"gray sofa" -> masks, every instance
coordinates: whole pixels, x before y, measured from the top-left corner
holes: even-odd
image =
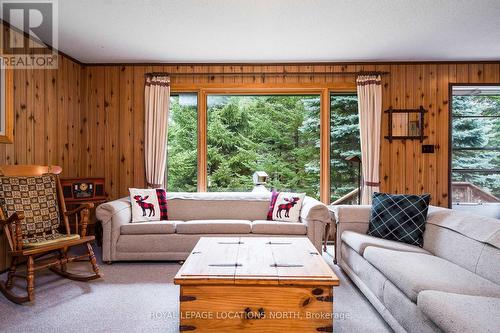
[[[270,198],[270,193],[211,193],[167,193],[168,211],[169,221],[153,222],[131,223],[131,206],[129,198],[124,198],[99,205],[96,210],[96,216],[102,222],[103,232],[103,261],[108,262],[126,260],[185,260],[201,236],[271,236],[308,237],[320,252],[325,226],[331,219],[327,207],[315,199],[306,196],[304,200],[299,223],[266,221]]]
[[[336,249],[337,262],[358,287],[395,332],[500,332],[500,220],[468,214],[438,207],[430,207],[425,231],[423,248],[397,242],[380,239],[366,235],[368,229],[370,206],[351,206],[341,205],[333,207],[337,230]]]

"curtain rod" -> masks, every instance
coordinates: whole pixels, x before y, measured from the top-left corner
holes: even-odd
[[[231,72],[227,72],[213,73],[209,72],[177,73],[165,73],[157,72],[145,73],[145,77],[154,76],[324,76],[347,75],[389,75],[391,72],[365,71],[349,72],[346,71],[342,72],[237,72],[239,73]]]

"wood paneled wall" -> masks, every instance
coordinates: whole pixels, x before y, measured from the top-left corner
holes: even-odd
[[[500,83],[500,63],[485,64],[481,63],[458,64],[442,63],[425,63],[421,64],[327,65],[183,65],[148,66],[138,65],[82,66],[82,126],[80,174],[87,176],[106,176],[107,190],[112,198],[126,195],[128,187],[144,185],[143,139],[144,123],[144,72],[167,72],[172,74],[172,90],[188,90],[203,87],[239,87],[248,89],[285,86],[320,87],[330,87],[341,90],[355,89],[355,75],[336,76],[314,75],[301,76],[288,74],[272,76],[252,75],[236,75],[240,73],[272,73],[318,72],[385,71],[390,73],[383,76],[383,108],[417,108],[422,104],[428,111],[425,121],[425,132],[428,137],[423,144],[436,144],[436,152],[432,154],[421,154],[421,142],[411,140],[390,142],[382,138],[381,165],[381,190],[396,193],[432,193],[432,204],[443,206],[448,205],[448,95],[449,83]],[[199,75],[175,76],[175,73],[217,73],[222,72],[235,73],[235,76]],[[382,136],[387,134],[387,115],[383,115]]]
[[[61,55],[59,70],[14,70],[14,144],[0,144],[0,163],[14,164],[37,163],[62,165],[64,176],[104,176],[107,180],[107,190],[112,199],[126,194],[129,186],[144,186],[143,134],[144,130],[144,73],[154,71],[172,73],[172,90],[184,90],[197,87],[238,87],[249,88],[289,86],[336,86],[339,90],[354,89],[355,76],[351,75],[339,76],[312,75],[308,76],[216,76],[175,76],[175,73],[226,72],[333,72],[368,70],[386,71],[391,74],[383,76],[383,108],[415,108],[422,104],[428,111],[425,122],[427,139],[423,143],[437,145],[435,154],[422,154],[420,142],[408,140],[389,142],[382,138],[381,167],[382,190],[397,193],[415,193],[428,192],[432,194],[434,204],[446,206],[448,201],[448,83],[500,83],[500,64],[400,64],[331,66],[327,65],[300,66],[266,65],[225,66],[216,65],[182,66],[173,65],[159,66],[81,66]],[[387,118],[384,114],[382,134],[387,134]]]
[[[13,81],[14,142],[10,144],[0,143],[0,164],[40,164],[59,165],[63,167],[63,176],[69,177],[78,176],[80,171],[79,164],[81,150],[80,143],[81,133],[80,80],[81,66],[63,56],[59,56],[59,68],[53,70],[13,69]],[[7,243],[2,235],[0,239],[0,271],[4,269],[8,263],[7,252]]]
[[[14,101],[14,142],[10,144],[0,144],[0,164],[44,164],[59,165],[63,167],[63,176],[78,176],[80,171],[79,164],[81,150],[80,145],[81,132],[80,81],[81,65],[59,55],[59,68],[55,70],[27,69],[13,69]]]
[[[320,74],[300,75],[286,74],[298,72],[318,72],[385,71],[390,73],[383,76],[383,108],[415,108],[422,105],[429,111],[425,118],[426,144],[436,144],[435,154],[422,154],[420,141],[382,141],[381,162],[381,191],[397,193],[432,193],[432,204],[443,206],[448,205],[448,93],[449,83],[500,83],[500,63],[457,63],[326,65],[166,65],[162,66],[132,65],[81,65],[61,55],[58,70],[14,70],[14,144],[0,144],[0,164],[57,164],[63,166],[63,176],[105,176],[108,195],[111,199],[126,195],[128,187],[144,187],[144,74],[149,71],[172,73],[172,90],[187,91],[202,87],[222,88],[227,87],[249,89],[291,87],[327,87],[340,91],[355,91],[355,75],[330,76]],[[233,72],[235,76],[202,75],[175,76],[175,73],[215,73]],[[0,244],[0,270],[6,266],[5,244]],[[382,135],[387,134],[387,115],[383,116]],[[260,75],[266,73],[280,72],[286,75]],[[244,72],[256,75],[237,75]]]
[[[306,76],[291,75],[283,76],[277,75],[264,77],[260,73],[283,72],[292,72],[320,70],[324,72],[328,70],[348,71],[357,66],[266,66],[262,65],[226,66],[219,65],[187,66],[170,65],[160,66],[128,66],[83,66],[82,71],[82,95],[88,98],[82,102],[82,119],[83,127],[82,138],[81,173],[90,176],[106,176],[106,191],[114,198],[127,195],[129,187],[135,186],[140,187],[145,186],[144,173],[144,149],[143,145],[144,129],[144,74],[148,72],[167,72],[172,74],[171,81],[171,91],[195,91],[200,88],[241,89],[319,87],[334,86],[344,90],[355,90],[354,82],[351,77],[345,76],[328,77],[316,75]],[[175,73],[214,73],[214,75],[189,75],[176,76]],[[236,73],[234,76],[224,76],[215,75],[222,72]],[[254,75],[236,75],[240,73],[259,73]]]

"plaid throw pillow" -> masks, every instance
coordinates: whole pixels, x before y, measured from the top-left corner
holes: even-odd
[[[157,195],[160,213],[160,220],[168,220],[168,209],[166,195],[166,191],[163,189],[156,189],[156,193]]]
[[[390,240],[397,241],[421,247],[423,246],[423,236],[430,198],[430,194],[418,195],[397,195],[381,193],[374,193],[372,201],[371,215],[370,217],[368,235]]]
[[[279,194],[279,192],[273,191],[271,195],[270,205],[269,208],[267,216],[267,220],[272,221],[273,219],[273,213],[277,198]]]

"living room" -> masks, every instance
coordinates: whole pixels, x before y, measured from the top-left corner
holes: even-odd
[[[496,1],[302,1],[124,1],[69,0],[18,1],[2,0],[0,95],[0,332],[160,332],[500,332],[500,4]]]

